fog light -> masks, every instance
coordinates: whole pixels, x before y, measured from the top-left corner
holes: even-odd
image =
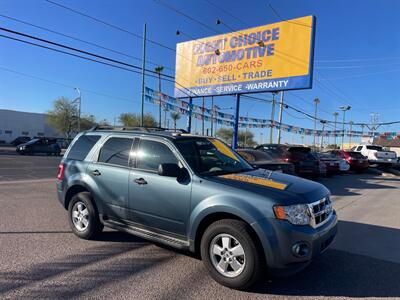
[[[302,242],[298,243],[296,243],[292,248],[292,253],[297,257],[304,257],[308,255],[309,251],[309,247],[306,243]]]

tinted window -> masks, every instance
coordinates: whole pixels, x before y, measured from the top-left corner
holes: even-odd
[[[251,154],[247,152],[243,151],[239,151],[241,150],[238,151],[236,152],[246,160],[249,162],[251,162],[255,161],[255,157]]]
[[[269,160],[273,160],[272,156],[266,153],[267,152],[258,151],[254,151],[253,154],[256,159],[256,160],[261,161]]]
[[[361,153],[357,152],[348,152],[349,156],[356,158],[364,158],[364,157]]]
[[[133,140],[134,139],[128,138],[118,138],[114,137],[116,138],[111,138],[107,140],[103,146],[100,151],[98,162],[116,165],[124,166],[128,166],[129,162],[129,157]]]
[[[100,136],[98,135],[83,135],[78,138],[78,139],[73,145],[69,153],[67,158],[69,159],[76,160],[80,160],[80,161],[84,160],[87,155],[92,148],[100,138]]]
[[[148,170],[157,171],[160,164],[167,163],[173,163],[178,164],[178,160],[169,148],[164,144],[159,142],[147,140],[141,140],[137,157],[137,168],[142,169]]]
[[[361,151],[362,150],[362,146],[358,146],[357,149],[357,151]]]
[[[380,146],[366,146],[366,148],[370,150],[383,151],[383,148]]]

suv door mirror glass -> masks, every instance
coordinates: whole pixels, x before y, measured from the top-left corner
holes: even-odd
[[[162,163],[164,164],[160,164],[158,168],[158,175],[162,176],[173,177],[177,177],[180,175],[181,171],[180,167],[176,164],[172,163]]]

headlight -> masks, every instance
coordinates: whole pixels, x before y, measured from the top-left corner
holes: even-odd
[[[306,225],[310,224],[310,214],[309,210],[308,205],[304,204],[297,204],[299,205],[283,206],[274,206],[274,212],[277,219],[286,220],[295,225]]]
[[[18,149],[23,150],[27,147],[23,146],[22,146]]]

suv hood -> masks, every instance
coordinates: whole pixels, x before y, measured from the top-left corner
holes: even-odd
[[[282,173],[259,169],[245,172],[210,177],[210,179],[231,187],[261,195],[283,204],[310,203],[318,200],[330,194],[329,190],[321,184],[313,181]]]

